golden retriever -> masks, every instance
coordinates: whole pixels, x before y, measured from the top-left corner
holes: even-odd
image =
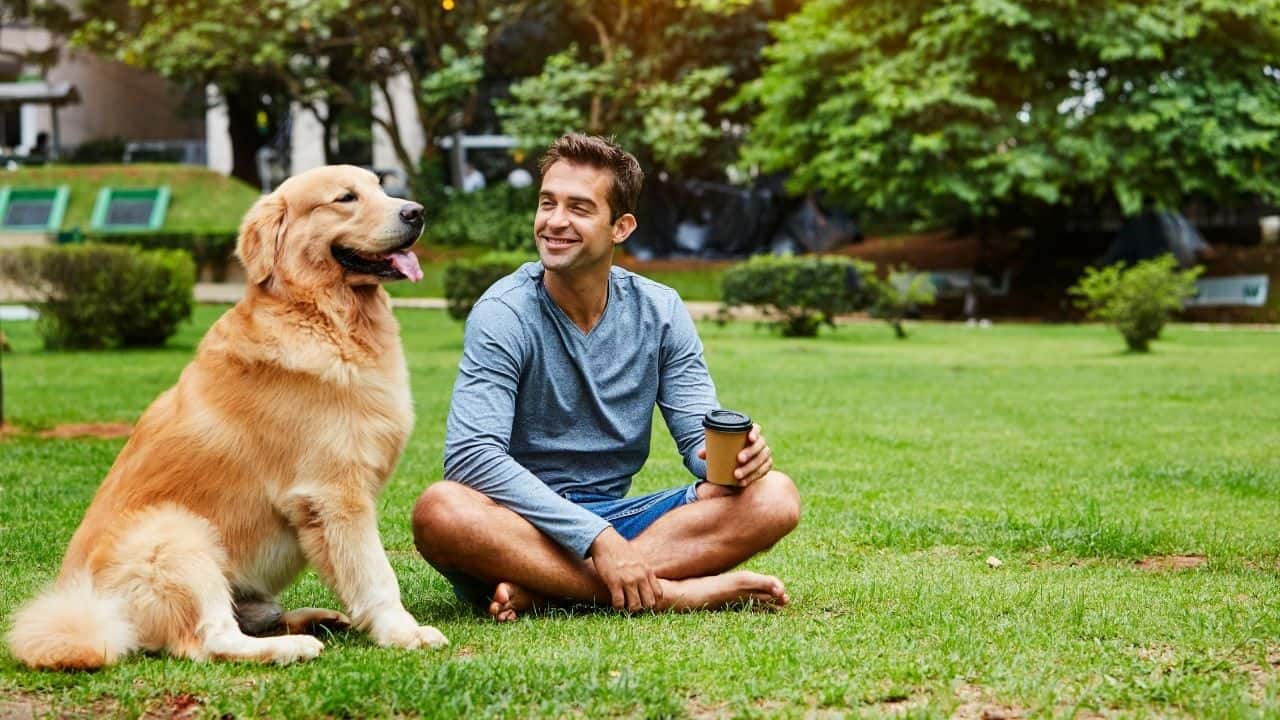
[[[186,658],[288,662],[315,658],[324,645],[311,635],[251,636],[243,631],[236,615],[259,615],[309,562],[349,610],[352,623],[385,647],[440,647],[448,642],[436,628],[420,625],[402,606],[397,580],[380,543],[374,501],[398,461],[412,428],[413,413],[403,352],[383,281],[423,276],[411,247],[423,229],[422,205],[387,197],[373,174],[348,165],[315,169],[292,178],[254,204],[241,225],[236,251],[249,276],[246,296],[211,327],[175,386],[159,396],[142,415],[75,532],[54,585],[17,612],[8,640],[14,656],[31,668],[97,669],[132,650],[163,651]]]

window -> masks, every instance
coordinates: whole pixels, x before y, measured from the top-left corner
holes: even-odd
[[[90,223],[91,230],[102,231],[121,231],[156,230],[163,226],[170,197],[170,190],[166,185],[158,188],[131,188],[127,189],[107,187],[100,189]]]
[[[64,185],[53,188],[18,188],[4,187],[0,188],[0,230],[15,232],[55,232],[60,228],[67,205],[69,194],[69,187]]]

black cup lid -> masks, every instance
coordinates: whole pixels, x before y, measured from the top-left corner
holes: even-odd
[[[703,423],[704,428],[724,432],[743,432],[752,429],[752,421],[749,416],[731,410],[717,409],[709,412],[704,416]]]

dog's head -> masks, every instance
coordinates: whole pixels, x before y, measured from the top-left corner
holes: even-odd
[[[274,192],[261,198],[248,212],[241,226],[236,251],[246,270],[249,282],[260,286],[275,282],[288,286],[320,287],[333,284],[364,285],[406,278],[417,282],[423,273],[411,248],[424,227],[423,206],[387,196],[373,173],[353,166],[328,166],[310,170],[285,180]]]

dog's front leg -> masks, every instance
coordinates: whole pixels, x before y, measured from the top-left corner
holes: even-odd
[[[435,627],[422,626],[403,608],[398,583],[380,541],[372,498],[361,492],[338,492],[325,488],[297,490],[288,497],[282,509],[296,530],[303,553],[348,609],[352,622],[357,628],[368,632],[379,645],[406,648],[441,647],[449,642]]]

